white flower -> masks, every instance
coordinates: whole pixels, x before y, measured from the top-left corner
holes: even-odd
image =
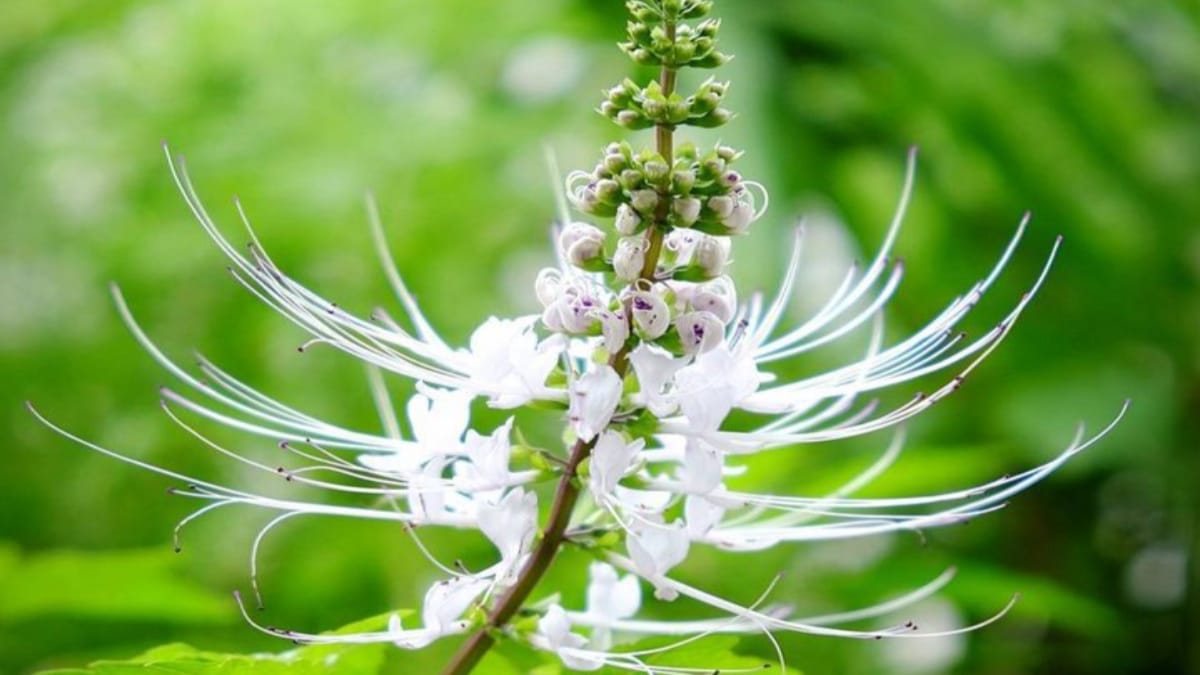
[[[694,262],[708,279],[724,275],[729,259],[732,243],[729,238],[723,237],[702,236],[696,244],[694,255]]]
[[[589,484],[593,494],[600,498],[612,493],[621,479],[632,466],[633,460],[645,444],[644,439],[637,439],[629,444],[619,432],[607,430],[598,438],[592,451]]]
[[[673,412],[678,406],[675,396],[665,393],[664,388],[672,382],[677,371],[687,365],[689,358],[675,357],[665,349],[650,344],[642,343],[630,353],[629,360],[633,368],[641,390],[635,397],[635,401],[644,406],[658,417],[665,417]]]
[[[655,340],[667,332],[671,322],[671,312],[666,302],[655,291],[634,291],[629,294],[630,311],[636,332],[645,340]]]
[[[683,345],[684,351],[688,354],[701,354],[712,350],[723,342],[725,325],[723,321],[716,315],[707,311],[697,311],[683,314],[677,318],[675,324]]]
[[[689,537],[695,540],[703,540],[712,529],[719,524],[725,513],[726,509],[709,498],[693,494],[688,496],[685,501],[684,517]]]
[[[503,320],[492,317],[474,331],[470,339],[470,353],[464,369],[470,374],[471,382],[494,383],[500,391],[489,398],[493,407],[509,409],[521,406],[534,399],[546,397],[545,381],[555,366],[563,347],[562,341],[552,338],[540,341],[531,327],[535,319],[529,317],[518,320]]]
[[[689,438],[686,443],[684,460],[681,466],[681,479],[683,490],[690,495],[702,495],[710,493],[720,485],[723,477],[724,457],[720,450],[697,438]]]
[[[689,548],[689,539],[682,521],[676,521],[668,525],[654,522],[640,522],[631,528],[627,536],[627,547],[637,574],[655,586],[655,596],[662,600],[670,601],[677,597],[677,591],[662,582],[665,574],[685,559]]]
[[[613,259],[613,267],[616,277],[623,281],[630,282],[639,278],[645,263],[646,247],[644,238],[640,236],[629,236],[620,238]]]
[[[562,607],[555,604],[549,607],[545,614],[538,622],[538,636],[542,639],[545,649],[555,652],[567,668],[579,671],[590,671],[599,670],[604,664],[603,660],[588,656],[587,652],[580,649],[588,643],[586,638],[571,631],[571,623]]]
[[[508,486],[515,483],[514,477],[509,468],[511,453],[510,437],[514,419],[510,418],[489,436],[483,436],[473,431],[468,431],[463,444],[463,450],[467,461],[456,462],[454,481],[456,487],[462,491],[478,493],[485,498],[501,492]]]
[[[732,281],[727,277],[721,277],[698,285],[692,289],[689,298],[690,305],[697,311],[709,312],[715,316],[723,323],[729,323],[733,318],[737,309],[737,299],[736,290]]]
[[[462,615],[479,597],[488,585],[486,581],[467,577],[461,577],[437,582],[430,587],[425,596],[422,608],[423,628],[416,631],[403,631],[399,617],[395,615],[389,620],[389,631],[396,634],[393,642],[398,646],[408,649],[416,649],[424,647],[440,637],[461,633],[469,627],[467,623],[458,620]]]
[[[737,203],[729,214],[721,220],[730,234],[736,235],[745,233],[756,217],[755,211],[751,205],[743,203]]]
[[[596,368],[577,379],[573,384],[570,391],[570,406],[568,414],[577,435],[582,441],[589,442],[606,429],[613,416],[620,401],[622,392],[622,380],[611,366],[604,365]]]
[[[630,336],[629,325],[624,313],[605,310],[597,310],[594,314],[599,321],[605,349],[611,354],[616,353],[622,349]]]
[[[683,413],[695,429],[716,430],[733,408],[752,396],[765,378],[758,370],[754,360],[743,350],[732,351],[726,344],[699,355],[690,365],[679,370],[674,377],[676,396]]]
[[[628,204],[623,203],[618,208],[614,226],[616,230],[620,235],[627,236],[635,234],[642,221],[641,216]]]
[[[675,213],[678,219],[679,225],[683,227],[688,227],[694,224],[698,219],[700,215],[702,207],[701,201],[695,197],[684,197],[674,200],[673,207]]]
[[[585,267],[594,262],[603,258],[605,235],[603,231],[596,227],[587,223],[573,222],[564,227],[560,235],[559,245],[565,259],[575,266]]]
[[[496,503],[485,503],[479,506],[479,526],[484,535],[489,538],[499,551],[501,558],[496,575],[503,579],[514,571],[532,541],[537,529],[537,494],[517,488],[509,491]]]
[[[607,650],[612,646],[611,627],[617,622],[635,616],[641,607],[641,590],[638,577],[631,575],[619,576],[615,568],[605,563],[597,562],[591,564],[589,568],[590,581],[587,590],[586,611],[581,618],[594,627],[589,645],[590,648],[602,651]]]

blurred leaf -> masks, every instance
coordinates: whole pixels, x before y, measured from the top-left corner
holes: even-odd
[[[73,675],[86,673],[96,675],[123,675],[137,673],[156,672],[181,674],[270,675],[280,674],[300,675],[336,672],[340,675],[373,675],[381,671],[388,650],[394,648],[388,643],[348,645],[312,645],[276,654],[235,655],[200,651],[186,644],[176,643],[155,648],[127,661],[99,661],[83,669],[71,669],[47,671],[48,675]],[[387,624],[390,613],[353,623],[330,634],[339,634],[383,630]],[[402,610],[401,616],[412,613]]]
[[[20,559],[9,549],[0,547],[0,622],[17,622],[50,615],[112,620],[147,620],[192,624],[232,624],[237,618],[232,602],[180,577],[174,554],[160,549],[105,552],[62,551],[36,554]]]

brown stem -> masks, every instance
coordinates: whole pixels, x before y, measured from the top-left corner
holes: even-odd
[[[501,597],[488,617],[486,625],[470,637],[460,648],[443,671],[443,675],[466,675],[472,671],[495,643],[495,635],[520,609],[550,566],[565,539],[565,533],[579,497],[578,468],[589,456],[595,443],[595,439],[589,442],[578,440],[573,446],[557,487],[549,518],[540,539],[513,586]],[[653,280],[662,248],[667,220],[671,207],[671,194],[669,188],[660,193],[660,198],[654,221],[646,231],[648,245],[640,280]],[[656,149],[670,167],[674,164],[673,140],[674,126],[659,124],[656,128]],[[622,379],[628,370],[629,341],[625,346],[610,358],[609,364]],[[659,77],[664,95],[669,96],[675,91],[677,70],[664,65]],[[671,41],[675,36],[675,24],[669,21],[665,26]]]

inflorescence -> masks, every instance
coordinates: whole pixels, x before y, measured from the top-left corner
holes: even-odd
[[[1005,336],[1042,284],[1059,243],[1029,290],[994,328],[970,341],[956,328],[1006,266],[1026,226],[1024,219],[993,269],[912,336],[885,346],[880,317],[904,270],[890,255],[913,187],[913,155],[893,222],[875,259],[851,271],[822,308],[798,326],[781,327],[796,290],[801,238],[798,232],[788,268],[772,299],[756,293],[742,299],[727,272],[735,239],[746,234],[767,208],[767,191],[734,169],[741,150],[674,142],[679,127],[719,127],[734,117],[723,103],[730,84],[709,78],[687,96],[677,91],[680,70],[717,68],[730,59],[718,49],[719,21],[710,17],[712,0],[629,0],[628,39],[619,46],[638,65],[658,67],[660,77],[643,85],[628,79],[605,93],[598,112],[628,130],[654,129],[653,148],[613,142],[592,169],[568,174],[564,191],[571,206],[604,226],[564,219],[556,229],[558,264],[538,273],[534,291],[544,310],[540,315],[485,320],[464,348],[450,347],[427,322],[391,261],[375,206],[367,204],[378,253],[406,317],[397,321],[381,310],[364,319],[348,313],[287,276],[266,253],[237,205],[252,242],[246,252],[235,246],[209,217],[181,162],[168,155],[173,176],[191,212],[232,264],[232,275],[261,301],[312,335],[307,345],[329,345],[364,363],[385,434],[352,430],[319,420],[252,388],[201,357],[197,376],[175,363],[142,331],[115,286],[116,307],[136,338],[183,386],[162,389],[162,406],[171,419],[201,443],[241,464],[285,478],[287,489],[314,488],[343,495],[333,504],[265,494],[197,479],[134,459],[70,433],[33,411],[47,426],[82,445],[184,483],[175,493],[202,505],[179,526],[225,506],[252,505],[276,513],[252,544],[251,579],[257,597],[257,557],[261,542],[276,525],[297,516],[324,515],[394,522],[410,534],[425,557],[444,577],[426,591],[419,625],[405,626],[397,615],[385,630],[355,634],[306,634],[261,626],[245,611],[247,621],[267,633],[305,643],[388,643],[418,649],[442,638],[469,635],[445,673],[468,673],[498,638],[555,653],[567,668],[586,671],[611,666],[639,672],[691,673],[697,668],[647,666],[644,659],[666,648],[630,652],[617,646],[625,636],[674,635],[679,645],[713,633],[798,633],[855,638],[907,638],[949,634],[919,631],[913,624],[853,628],[927,598],[951,582],[951,570],[899,598],[844,613],[809,617],[766,602],[774,583],[750,602],[719,597],[671,576],[695,546],[748,553],[792,542],[844,539],[957,524],[1002,507],[1006,499],[1039,481],[1105,434],[1083,435],[1043,465],[969,489],[907,498],[861,498],[853,495],[888,468],[903,447],[900,430],[876,462],[837,490],[820,496],[754,493],[737,488],[744,456],[893,429],[952,393]],[[470,404],[480,397],[501,410],[533,405],[563,411],[567,442],[562,451],[535,451],[514,442],[514,419],[488,431],[470,428]],[[538,581],[565,544],[592,553],[586,606],[572,610],[534,596]],[[417,525],[477,531],[497,548],[496,563],[480,571],[440,562],[421,545]],[[859,361],[795,381],[779,382],[767,367],[828,344],[860,329],[870,333],[869,348]],[[192,414],[279,444],[293,468],[218,444],[185,419]],[[955,374],[942,385],[883,413],[862,396],[948,369]],[[711,615],[693,620],[638,619],[647,588],[656,603],[685,597],[713,608]],[[385,373],[416,381],[418,390],[403,409],[410,434],[404,435],[385,383]],[[726,430],[726,418],[737,409],[759,421],[750,430]],[[1012,602],[989,619],[948,633],[971,631],[1002,617]],[[552,502],[536,486],[556,483]]]

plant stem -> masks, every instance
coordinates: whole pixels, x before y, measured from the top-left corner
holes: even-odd
[[[565,534],[581,491],[578,479],[578,468],[590,455],[595,443],[594,439],[588,442],[577,440],[573,446],[558,484],[548,521],[536,546],[513,586],[502,596],[488,617],[486,625],[470,637],[457,652],[443,671],[443,675],[466,675],[472,671],[496,642],[495,635],[520,609],[550,566],[565,539]],[[663,244],[667,220],[672,204],[670,187],[661,192],[654,220],[645,233],[648,245],[640,280],[653,281]],[[674,157],[674,126],[658,125],[655,130],[656,150],[671,167]],[[629,342],[609,359],[609,364],[622,379],[628,370]],[[664,64],[659,80],[665,95],[669,97],[676,89],[677,70]],[[666,29],[670,40],[675,40],[675,22],[667,22]]]

